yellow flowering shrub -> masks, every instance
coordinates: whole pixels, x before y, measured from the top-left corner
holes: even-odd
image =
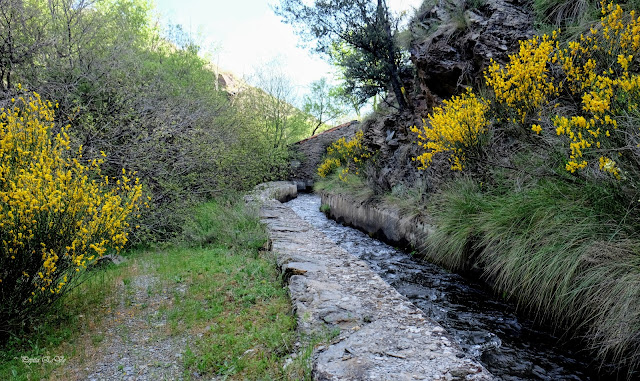
[[[332,173],[337,169],[342,168],[339,178],[346,182],[351,169],[357,176],[367,160],[371,157],[371,153],[367,152],[362,145],[363,135],[363,131],[358,131],[352,139],[348,140],[344,137],[339,139],[327,148],[327,153],[325,159],[318,168],[318,175],[323,178]]]
[[[119,251],[126,243],[130,216],[137,212],[142,190],[138,180],[124,170],[119,178],[109,178],[100,174],[101,159],[83,160],[81,147],[76,153],[71,150],[69,137],[64,128],[54,135],[54,111],[51,102],[43,101],[37,93],[27,94],[11,101],[10,107],[0,110],[0,320],[3,326],[8,327],[33,314],[50,304],[68,289],[68,285],[90,265],[109,250]]]
[[[326,158],[328,159],[324,160],[318,168],[318,175],[323,178],[330,174],[342,165],[339,159],[335,158]]]
[[[624,176],[617,162],[610,157],[635,148],[629,145],[629,137],[638,136],[638,126],[633,126],[632,130],[619,131],[620,122],[637,112],[640,99],[640,78],[637,71],[637,58],[640,47],[640,19],[633,10],[626,15],[619,5],[602,3],[602,15],[600,24],[591,28],[589,33],[581,35],[578,41],[571,41],[565,49],[558,48],[555,56],[562,68],[569,90],[576,98],[581,99],[581,109],[579,115],[556,115],[553,120],[557,135],[566,136],[569,140],[570,154],[566,169],[572,173],[587,166],[590,160],[597,160],[599,169],[619,179]]]
[[[444,101],[444,107],[436,107],[428,117],[428,122],[424,122],[421,128],[414,126],[410,130],[416,134],[419,140],[418,144],[426,151],[412,160],[421,162],[419,169],[426,169],[431,163],[434,155],[443,152],[448,152],[452,170],[461,171],[465,166],[465,162],[470,152],[475,155],[480,153],[482,142],[481,137],[486,134],[489,122],[485,115],[489,108],[487,102],[482,99],[478,99],[475,94],[470,92]]]
[[[529,40],[520,41],[520,48],[517,54],[509,55],[509,63],[503,67],[492,61],[492,63],[485,74],[486,83],[493,89],[497,102],[506,106],[508,110],[514,111],[517,118],[511,117],[512,122],[525,123],[526,118],[532,112],[537,110],[553,96],[558,96],[561,85],[556,85],[550,71],[549,61],[555,61],[553,54],[557,32],[553,32],[552,36],[544,35],[540,38],[536,36]]]
[[[615,162],[611,157],[626,154],[636,155],[638,146],[638,125],[631,120],[637,120],[640,103],[640,77],[638,73],[638,54],[640,50],[640,18],[634,10],[626,14],[620,6],[602,2],[602,12],[601,23],[591,28],[589,32],[561,47],[557,40],[558,32],[521,42],[519,53],[509,56],[509,63],[502,67],[495,63],[490,66],[485,74],[486,83],[492,88],[495,95],[496,104],[506,109],[511,121],[533,131],[537,136],[543,132],[541,107],[555,102],[558,107],[564,99],[578,99],[581,103],[577,109],[567,102],[563,103],[565,114],[551,115],[550,121],[555,128],[556,135],[567,138],[569,151],[565,169],[572,173],[587,167],[591,163],[602,171],[618,179],[624,178],[621,161]],[[538,123],[528,124],[527,118],[535,111]],[[625,119],[627,128],[619,129]]]

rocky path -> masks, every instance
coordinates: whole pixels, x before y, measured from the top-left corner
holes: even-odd
[[[286,189],[292,186],[285,183],[272,184],[278,191],[263,190],[260,196],[264,203],[259,214],[270,230],[272,248],[278,255],[278,263],[288,281],[290,293],[301,331],[310,334],[325,330],[338,330],[339,334],[330,345],[317,348],[314,354],[313,378],[319,380],[489,380],[493,378],[483,366],[465,356],[459,347],[453,343],[443,328],[425,317],[423,313],[376,274],[363,262],[337,246],[299,217],[289,208],[270,198],[287,199]],[[295,194],[295,185],[290,193]]]

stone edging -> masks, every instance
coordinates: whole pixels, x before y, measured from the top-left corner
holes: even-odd
[[[381,207],[368,204],[349,195],[321,192],[321,203],[329,207],[328,213],[329,217],[339,222],[366,232],[385,242],[402,247],[411,247],[419,250],[424,247],[425,238],[433,232],[434,228],[426,217],[420,218],[403,216],[397,209]]]
[[[453,343],[443,328],[425,317],[423,313],[378,276],[366,264],[337,246],[299,217],[290,209],[274,199],[269,199],[269,195],[292,195],[285,183],[271,183],[260,187],[258,199],[263,201],[260,210],[260,218],[268,227],[273,251],[277,253],[277,261],[287,280],[291,299],[297,315],[298,327],[303,333],[310,334],[328,329],[337,329],[340,333],[330,344],[314,349],[313,362],[313,379],[321,380],[492,380],[492,376],[482,365],[469,358]],[[281,190],[271,192],[272,186]]]

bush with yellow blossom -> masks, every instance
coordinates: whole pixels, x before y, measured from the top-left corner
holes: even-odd
[[[138,180],[124,170],[119,178],[109,178],[100,174],[101,160],[83,160],[81,146],[76,153],[70,146],[70,140],[64,128],[54,135],[54,107],[51,102],[42,100],[38,94],[24,92],[24,95],[11,99],[10,106],[0,111],[0,323],[8,332],[26,320],[34,318],[60,297],[87,267],[110,250],[120,251],[127,242],[130,218],[137,213],[142,190]]]
[[[359,175],[361,170],[368,159],[371,158],[371,153],[365,150],[362,144],[363,136],[363,131],[358,131],[352,139],[348,140],[344,137],[339,139],[327,148],[327,153],[325,159],[318,168],[318,175],[323,178],[327,176],[342,167],[339,177],[342,181],[348,181],[348,174],[351,172]]]
[[[552,36],[544,35],[540,37],[536,36],[529,40],[519,42],[520,48],[518,53],[509,55],[509,63],[503,67],[493,62],[485,74],[486,84],[492,88],[498,105],[504,106],[508,113],[511,122],[524,124],[528,116],[537,111],[553,97],[558,95],[561,88],[561,84],[555,84],[548,64],[550,60],[556,61],[553,54],[557,32],[553,32]]]
[[[640,49],[640,18],[633,10],[626,14],[619,5],[602,3],[602,15],[600,24],[591,28],[589,32],[580,36],[579,40],[570,42],[563,50],[558,47],[555,56],[564,74],[569,92],[577,99],[581,99],[580,108],[572,115],[555,115],[552,119],[556,134],[568,138],[570,152],[566,170],[573,173],[584,168],[590,163],[596,164],[600,170],[618,179],[625,177],[625,172],[638,172],[639,168],[635,168],[635,157],[639,152],[638,147],[640,132],[637,123],[639,119],[638,107],[640,102],[640,78],[637,68]]]
[[[448,152],[452,170],[462,170],[469,155],[476,156],[482,155],[483,136],[487,133],[489,122],[485,115],[489,107],[486,101],[478,98],[475,94],[469,92],[459,96],[454,97],[450,100],[444,100],[444,107],[436,107],[428,117],[428,123],[424,120],[422,128],[412,127],[411,131],[417,134],[419,140],[418,145],[425,149],[423,153],[414,159],[421,163],[420,169],[426,169],[431,163],[434,155],[443,152]]]
[[[640,119],[640,76],[638,68],[640,48],[640,16],[634,11],[625,13],[620,6],[602,2],[602,15],[600,24],[590,28],[589,32],[561,46],[558,40],[559,31],[520,42],[519,52],[509,56],[509,62],[503,67],[494,62],[485,73],[486,83],[493,92],[493,104],[472,95],[463,95],[444,102],[444,107],[438,108],[428,117],[431,127],[413,128],[426,151],[416,158],[423,169],[429,165],[434,154],[441,152],[451,152],[452,169],[460,170],[464,167],[465,151],[477,145],[477,137],[485,133],[489,122],[484,118],[487,111],[496,116],[496,123],[506,123],[541,137],[550,134],[561,137],[559,143],[565,145],[566,158],[564,169],[574,174],[590,165],[592,169],[619,180],[630,176],[640,180],[640,171],[636,159],[640,154],[640,130],[638,126]]]

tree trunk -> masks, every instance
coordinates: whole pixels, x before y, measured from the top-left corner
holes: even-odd
[[[403,91],[399,75],[398,66],[395,57],[395,47],[388,15],[388,9],[385,0],[378,0],[377,7],[377,16],[378,22],[382,23],[382,27],[384,31],[386,39],[386,55],[385,53],[386,66],[390,80],[392,89],[397,101],[400,112],[409,108],[409,107]]]

